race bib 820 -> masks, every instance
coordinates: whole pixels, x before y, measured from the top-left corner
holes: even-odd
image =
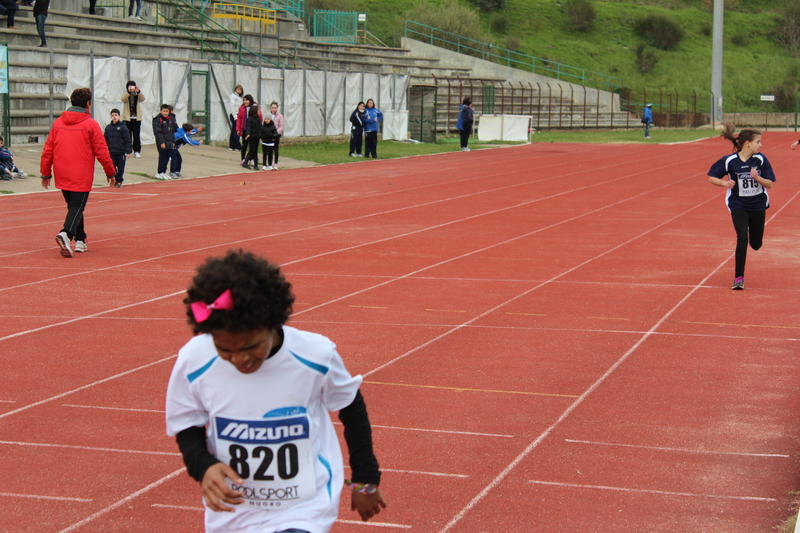
[[[256,420],[236,420],[220,417],[215,417],[217,458],[234,469],[245,482],[240,486],[226,479],[233,490],[241,491],[248,506],[269,510],[282,510],[312,498],[316,492],[313,454],[308,417],[304,415]]]

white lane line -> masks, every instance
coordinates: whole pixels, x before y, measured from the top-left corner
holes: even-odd
[[[182,456],[177,452],[162,452],[156,451],[134,450],[87,446],[59,444],[43,443],[8,441],[0,441],[0,445],[13,445],[31,447],[40,447],[61,448],[79,450],[109,452],[129,454],[155,455],[172,456]]]
[[[747,496],[736,496],[712,494],[696,493],[678,492],[647,489],[637,489],[622,487],[616,487],[597,485],[589,485],[533,480],[529,480],[528,483],[534,484],[558,486],[574,488],[583,488],[627,492],[657,494],[661,495],[706,498],[739,500],[772,502],[777,501],[775,498],[753,497]]]
[[[340,520],[340,519],[335,521],[338,523],[367,526],[375,527],[398,528],[409,529],[413,527],[410,525],[406,525],[389,523],[379,522],[367,522],[351,520]]]
[[[634,352],[696,292],[727,263],[733,258],[734,254],[732,253],[696,285],[676,304],[670,309],[628,350],[577,399],[560,415],[558,419],[532,442],[516,457],[487,485],[441,529],[439,533],[445,533],[451,529],[473,508],[481,501],[496,487],[535,449],[579,406],[617,370]],[[767,224],[776,218],[800,193],[798,190],[769,220]],[[672,218],[669,222],[697,208],[696,206]],[[617,246],[620,247],[642,236],[641,235]],[[654,228],[642,234],[650,233]],[[604,255],[609,252],[605,252],[596,257]],[[711,201],[707,200],[698,206]]]
[[[86,524],[91,522],[121,506],[125,505],[130,501],[147,492],[159,486],[180,474],[185,472],[185,467],[181,468],[141,489],[116,502],[115,503],[60,531],[59,533],[67,533],[75,530]]]
[[[115,375],[90,383],[60,394],[27,405],[4,413],[0,414],[0,419],[26,410],[37,406],[45,404],[72,394],[89,388],[133,373],[146,368],[160,364],[173,359],[178,355],[173,355],[161,359]]]
[[[202,511],[206,510],[202,507],[186,506],[173,505],[161,504],[152,504],[151,507],[164,508],[180,510],[195,511]]]
[[[84,320],[98,317],[110,313],[161,300],[183,294],[185,290],[179,291],[126,305],[88,315],[81,316],[55,323],[7,335],[0,338],[1,341],[44,330]]]
[[[425,471],[405,470],[399,469],[395,469],[381,468],[381,472],[391,472],[408,474],[425,475],[439,477],[447,477],[464,478],[468,478],[470,475],[444,473]]]
[[[140,412],[159,413],[164,414],[165,410],[138,409],[132,408],[107,407],[101,406],[84,405],[66,404],[62,404],[62,407],[84,408],[91,409],[110,410],[119,411]]]
[[[370,424],[372,428],[379,428],[399,430],[406,431],[427,432],[450,434],[493,437],[512,438],[515,436],[511,435],[473,432],[427,429],[419,428],[399,427]]]
[[[0,496],[5,497],[16,497],[28,499],[37,499],[52,500],[67,501],[86,502],[90,502],[94,500],[89,499],[66,497],[49,496],[28,494],[23,494],[0,492]]]
[[[0,400],[0,403],[16,403],[16,401],[4,400]]]
[[[738,452],[730,452],[709,450],[682,448],[663,447],[617,443],[590,441],[569,439],[565,439],[565,442],[572,443],[593,445],[615,447],[623,447],[639,449],[646,449],[660,451],[676,452],[693,454],[706,455],[744,456],[749,457],[766,457],[787,458],[791,457],[787,454],[770,454],[760,453]]]

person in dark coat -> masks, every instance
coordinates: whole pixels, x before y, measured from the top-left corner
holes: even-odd
[[[277,165],[273,168],[273,157],[276,153],[276,144],[280,137],[271,113],[267,113],[263,115],[264,120],[261,126],[260,135],[263,157],[262,170],[265,171],[277,170]]]
[[[358,103],[357,107],[351,115],[350,120],[352,125],[351,129],[350,152],[350,157],[363,157],[362,153],[362,148],[365,120],[364,116],[365,108],[365,104],[363,101]]]
[[[50,0],[36,0],[33,9],[33,13],[36,23],[37,31],[41,40],[39,47],[46,47],[45,22],[47,18]]]
[[[460,145],[462,151],[470,151],[468,144],[469,138],[472,132],[474,117],[474,111],[471,98],[464,98],[464,99],[460,109],[459,116],[457,123],[457,127],[460,131]]]
[[[257,169],[258,153],[258,147],[261,141],[261,113],[258,105],[252,105],[248,110],[248,115],[245,124],[245,128],[243,134],[244,145],[249,149],[241,166],[249,169],[251,160],[253,164],[253,169]]]
[[[18,28],[15,25],[15,17],[16,13],[19,9],[18,0],[2,0],[2,4],[5,9],[5,13],[7,14],[7,28],[15,30]]]
[[[120,111],[116,108],[111,110],[110,114],[111,118],[111,123],[106,126],[104,134],[110,155],[116,169],[114,187],[121,188],[124,178],[124,172],[127,158],[130,158],[132,151],[132,142],[130,133],[124,123],[120,121]]]
[[[172,118],[171,113],[170,105],[165,103],[161,105],[160,113],[153,120],[153,130],[159,155],[158,168],[155,178],[162,180],[168,180],[172,178],[167,173],[167,165],[171,157],[174,146],[174,135],[178,128],[176,121]]]

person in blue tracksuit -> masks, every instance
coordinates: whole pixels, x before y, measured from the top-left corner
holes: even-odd
[[[362,144],[363,140],[364,124],[365,103],[361,100],[351,115],[350,120],[351,124],[350,157],[363,157],[362,153]]]
[[[366,157],[377,158],[377,150],[379,124],[383,121],[383,115],[381,111],[375,107],[374,99],[369,98],[366,103],[366,107],[364,113],[364,120],[365,124],[364,128],[365,134],[365,152]]]
[[[174,134],[174,146],[170,164],[171,165],[170,176],[173,180],[185,177],[181,174],[182,166],[182,157],[178,148],[186,144],[197,146],[204,144],[202,140],[198,141],[194,140],[191,136],[203,131],[204,127],[194,128],[192,124],[184,123]]]
[[[474,117],[474,111],[471,98],[466,97],[461,104],[457,121],[456,127],[460,132],[460,146],[462,151],[470,151],[468,144],[469,138],[472,132]]]
[[[765,223],[765,213],[770,204],[768,191],[776,180],[772,167],[765,155],[761,153],[761,133],[758,129],[745,128],[736,136],[734,124],[726,123],[720,136],[732,142],[736,150],[736,154],[724,156],[712,165],[708,173],[710,182],[717,186],[726,188],[726,204],[730,212],[737,237],[735,253],[735,277],[732,290],[744,290],[744,274],[748,243],[754,250],[758,250],[762,245]]]
[[[653,122],[652,103],[648,103],[644,109],[642,120],[642,123],[645,124],[645,138],[648,139],[650,138],[649,132],[650,126]]]

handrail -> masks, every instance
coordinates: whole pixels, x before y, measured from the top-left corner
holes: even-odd
[[[221,18],[235,19],[238,29],[240,21],[247,20],[261,23],[265,28],[266,33],[276,35],[276,28],[277,24],[276,13],[275,9],[270,9],[233,3],[215,3],[213,6],[213,15],[214,19]],[[274,30],[271,33],[268,31],[270,27]]]
[[[384,43],[373,34],[365,29],[357,29],[358,40],[360,44],[365,44],[373,46],[380,47],[389,48],[389,46]]]
[[[618,78],[572,66],[506,49],[455,34],[416,22],[406,20],[403,36],[444,48],[453,49],[457,52],[495,61],[510,67],[523,69],[572,82],[582,85],[592,84],[602,86],[613,92],[623,88],[623,80]]]
[[[163,3],[176,7],[180,12],[196,22],[199,27],[200,33],[199,37],[194,33],[174,20],[167,17],[160,9],[161,3],[158,3],[156,18],[156,31],[158,31],[158,23],[160,18],[191,38],[199,42],[202,56],[203,51],[207,49],[227,61],[234,63],[242,63],[251,66],[258,66],[242,58],[242,51],[246,52],[280,69],[285,65],[277,63],[266,57],[243,46],[240,37],[212,19],[185,0],[168,0]],[[207,35],[214,35],[236,47],[237,58],[232,58],[229,53],[216,48],[208,42]]]

